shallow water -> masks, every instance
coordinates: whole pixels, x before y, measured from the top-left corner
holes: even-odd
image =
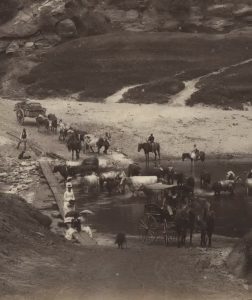
[[[204,191],[199,188],[199,175],[204,168],[212,174],[212,181],[223,179],[227,170],[232,170],[244,179],[248,170],[252,168],[252,161],[242,160],[209,160],[204,163],[196,162],[194,172],[196,180],[196,187],[195,191],[196,197],[209,200],[216,214],[216,225],[215,232],[222,235],[239,237],[245,234],[252,226],[252,197],[247,197],[245,188],[242,184],[238,184],[235,191],[235,195],[231,196],[227,193],[220,194],[222,195],[216,198],[211,190]],[[130,194],[124,195],[116,195],[110,196],[106,193],[102,193],[95,195],[87,195],[84,191],[83,187],[79,186],[75,190],[77,200],[77,209],[81,210],[85,208],[89,208],[95,212],[94,216],[90,217],[89,221],[98,232],[107,233],[117,233],[121,231],[131,235],[138,235],[138,225],[139,219],[143,216],[144,208],[144,197],[132,198]],[[188,175],[191,175],[191,163],[188,161],[183,162],[179,161],[168,161],[162,165],[173,165],[177,171],[182,171]]]

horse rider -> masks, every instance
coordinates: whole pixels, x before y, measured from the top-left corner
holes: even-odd
[[[148,138],[148,142],[152,144],[152,142],[153,144],[155,139],[152,132],[151,134]]]
[[[27,133],[25,128],[24,127],[20,136],[20,139],[17,146],[17,149],[19,149],[21,143],[24,143],[24,149],[22,150],[26,151],[27,137]]]
[[[75,211],[75,198],[74,193],[72,188],[72,184],[71,182],[67,182],[66,186],[66,190],[64,194],[64,217],[68,212],[72,211]],[[70,222],[71,222],[72,218],[68,219],[69,218],[64,218],[65,223]]]
[[[151,147],[153,151],[154,141],[155,139],[152,132],[150,135],[150,137],[149,135],[147,142],[148,140],[148,142],[151,146]]]
[[[252,168],[248,174],[247,173],[247,177],[248,179],[252,178]]]
[[[105,135],[104,140],[108,142],[109,146],[110,144],[111,137],[110,133],[106,132]]]
[[[199,155],[199,149],[198,151],[197,146],[195,143],[192,151],[192,153],[194,153],[197,158]]]
[[[62,120],[61,118],[59,121],[59,126],[60,130],[64,130],[65,129],[65,125]]]
[[[230,170],[230,172],[229,170],[226,174],[226,180],[234,180],[235,178],[235,173],[234,172]]]

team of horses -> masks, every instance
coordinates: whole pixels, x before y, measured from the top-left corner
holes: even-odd
[[[106,139],[102,137],[96,137],[84,131],[72,128],[72,127],[62,123],[62,119],[59,123],[57,117],[53,114],[49,114],[46,116],[40,115],[36,118],[36,122],[39,133],[43,128],[46,133],[51,132],[57,134],[59,125],[60,126],[59,131],[59,141],[65,142],[68,150],[72,152],[72,161],[75,157],[77,161],[80,157],[80,153],[82,149],[85,154],[89,151],[93,153],[95,152],[94,148],[97,148],[98,155],[103,147],[104,148],[103,153],[106,154],[110,146],[110,142]]]

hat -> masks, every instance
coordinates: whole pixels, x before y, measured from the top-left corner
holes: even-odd
[[[72,180],[72,177],[68,176],[67,179],[68,182]]]
[[[72,183],[71,182],[67,182],[66,185],[67,188],[72,188]]]

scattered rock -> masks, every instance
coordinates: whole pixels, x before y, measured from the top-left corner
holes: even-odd
[[[65,19],[65,20],[58,22],[56,26],[56,30],[59,36],[61,36],[63,38],[71,38],[77,36],[77,30],[75,25],[73,21],[69,19]]]
[[[35,48],[35,46],[34,42],[26,42],[24,46],[26,48],[31,49]]]
[[[126,16],[125,17],[127,21],[135,21],[137,18],[138,20],[139,14],[136,10],[130,10],[126,12]]]
[[[12,54],[18,51],[19,49],[19,43],[16,41],[12,41],[6,49],[6,54]]]

